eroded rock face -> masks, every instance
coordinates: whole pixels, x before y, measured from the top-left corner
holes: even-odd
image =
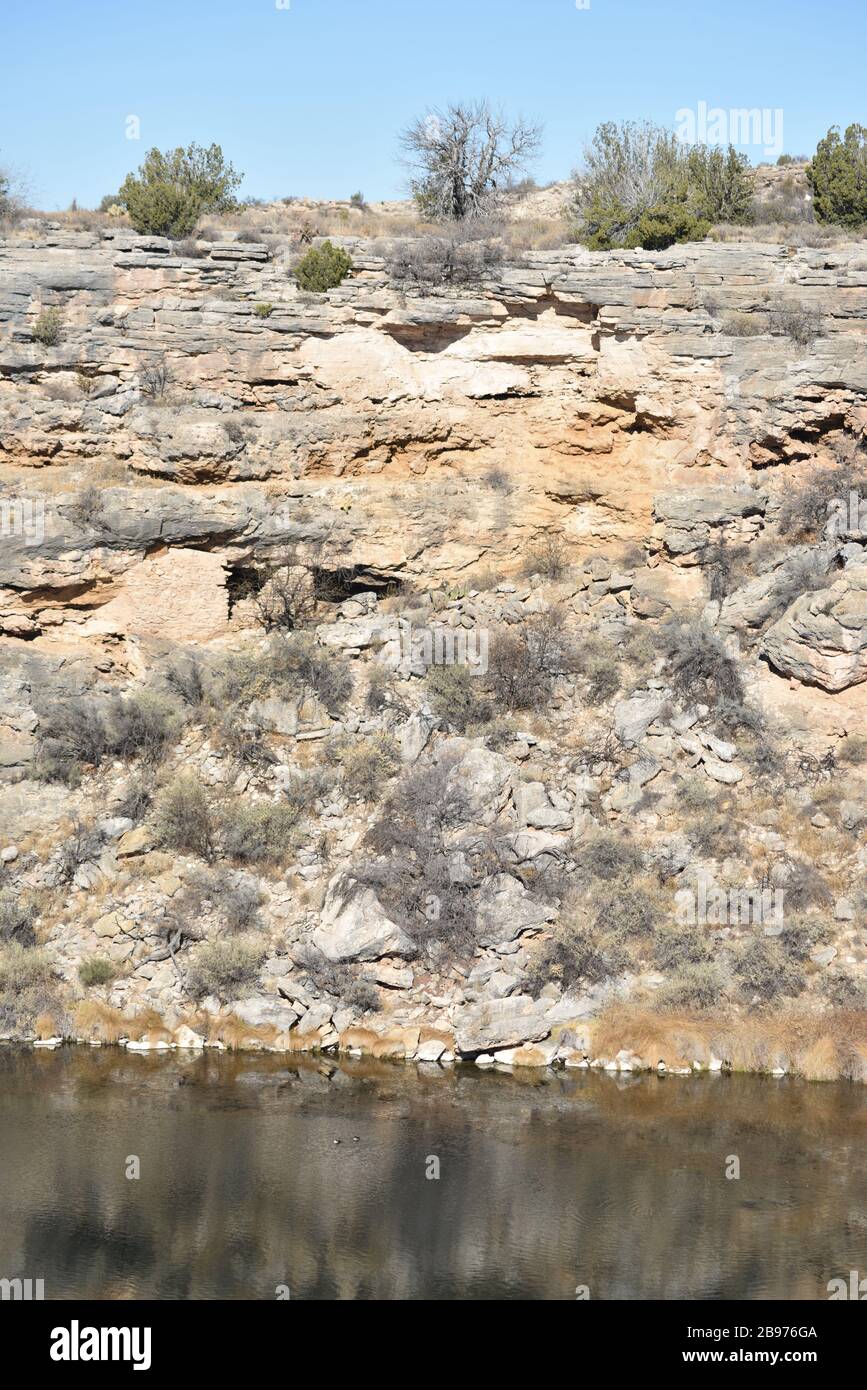
[[[134,636],[156,636],[177,642],[202,642],[225,634],[228,620],[225,562],[219,556],[187,548],[177,547],[160,555],[150,556],[128,572],[117,597],[102,606],[92,624],[84,627],[82,635],[119,633]]]
[[[287,273],[294,249],[225,240],[189,258],[163,239],[60,231],[0,243],[0,887],[49,905],[40,928],[74,1004],[82,958],[96,953],[123,967],[109,993],[117,1010],[157,1009],[177,1043],[191,1045],[183,976],[186,919],[212,944],[239,918],[265,954],[258,978],[203,1011],[236,1040],[246,1027],[285,1050],[335,1047],[446,1065],[457,1055],[510,1065],[584,1065],[584,1027],[566,1044],[559,1029],[601,1010],[609,983],[571,994],[556,959],[537,999],[538,967],[553,938],[581,921],[565,910],[587,887],[581,840],[606,831],[633,841],[662,896],[696,861],[695,806],[714,806],[705,854],[726,861],[727,879],[753,871],[720,829],[730,822],[772,861],[801,853],[770,808],[758,738],[717,716],[712,694],[672,688],[661,625],[703,622],[737,659],[747,705],[782,721],[772,732],[784,756],[805,762],[792,781],[839,902],[861,902],[855,849],[864,799],[855,772],[839,803],[815,815],[807,780],[863,726],[866,623],[863,542],[848,524],[796,545],[779,524],[786,493],[864,439],[867,422],[867,260],[859,244],[813,250],[739,243],[593,255],[577,246],[532,253],[471,289],[416,292],[393,284],[381,248],[346,238],[356,271],[328,296],[301,297]],[[402,639],[406,627],[442,626],[451,636],[526,632],[534,623],[573,644],[578,658],[551,665],[544,700],[510,710],[481,678],[491,718],[463,720],[442,703]],[[224,815],[290,805],[297,820],[284,850],[265,864],[240,833],[248,897],[238,868],[195,895],[208,860],[159,836],[148,796],[181,775],[197,780],[213,811],[219,855]],[[171,703],[177,717],[163,767],[115,749],[87,756],[88,714],[145,691]],[[313,673],[268,675],[260,603],[291,575],[302,574],[317,610],[302,638]],[[413,940],[370,885],[371,844],[386,843],[400,778],[413,776],[422,832],[375,855],[377,875],[399,860]],[[72,704],[85,753],[70,783],[34,781],[52,710]],[[176,659],[218,672],[228,656],[248,663],[252,679],[235,701],[219,683],[179,694]],[[767,306],[785,295],[818,312],[824,326],[809,348],[771,331]],[[842,911],[814,966],[866,972],[855,920]],[[43,304],[60,307],[64,330],[54,348],[34,342],[31,325]],[[448,823],[440,828],[418,787],[445,770]],[[738,556],[731,583],[713,589],[712,553]],[[663,977],[627,975],[616,987],[653,993]],[[373,775],[352,785],[346,770],[374,749]],[[748,315],[760,334],[729,332],[730,315]],[[152,370],[164,360],[167,391],[154,392]],[[562,567],[544,562],[547,543],[562,546]],[[635,969],[645,970],[653,943],[641,940]],[[818,974],[809,1001],[822,1011]]]
[[[775,669],[800,681],[834,692],[842,691],[867,679],[867,563],[848,568],[829,588],[802,595],[768,631],[761,642],[761,650]]]

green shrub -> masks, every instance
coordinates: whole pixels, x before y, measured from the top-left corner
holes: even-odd
[[[135,231],[177,239],[187,237],[194,229],[204,212],[227,212],[235,207],[234,193],[243,178],[225,160],[220,146],[215,144],[205,149],[194,143],[185,148],[179,147],[165,154],[154,148],[149,151],[137,175],[128,175],[118,194],[118,199],[125,206]]]
[[[338,286],[352,269],[351,258],[340,248],[334,247],[330,241],[326,240],[321,247],[312,247],[295,268],[294,273],[295,278],[302,290],[315,293],[322,293]]]
[[[195,854],[206,859],[212,857],[214,837],[214,820],[206,792],[194,774],[188,772],[177,776],[157,799],[154,822],[158,842],[165,847]]]
[[[85,988],[109,984],[116,978],[118,972],[115,963],[104,957],[93,956],[83,958],[79,965],[78,974],[80,982]]]
[[[687,167],[692,205],[697,216],[710,223],[742,224],[752,220],[753,208],[753,183],[751,167],[746,156],[737,152],[730,144],[726,150],[717,146],[696,145],[690,148],[687,158]]]
[[[605,123],[599,127],[584,154],[584,166],[576,178],[576,210],[579,220],[578,238],[592,249],[630,248],[663,249],[676,243],[704,238],[714,222],[744,223],[753,217],[753,191],[749,162],[730,145],[728,149],[700,146],[687,147],[674,134],[648,122]]]
[[[38,316],[33,325],[31,332],[33,340],[37,341],[46,346],[56,345],[59,340],[63,321],[61,313],[57,308],[52,307],[43,310]]]
[[[206,943],[198,946],[188,972],[187,984],[190,993],[195,999],[213,995],[223,1002],[231,1001],[254,985],[265,953],[262,947],[254,941],[238,937],[229,940]]]
[[[849,125],[842,140],[837,126],[831,127],[826,135],[818,144],[816,153],[806,171],[806,177],[813,196],[813,210],[817,221],[855,227],[867,221],[867,128],[858,124]]]
[[[578,237],[591,249],[601,250],[621,247],[660,249],[679,241],[705,236],[709,225],[699,220],[689,206],[690,192],[687,151],[675,135],[648,122],[606,123],[599,127],[584,154],[584,165],[576,182],[576,209],[579,219]]]
[[[274,306],[269,302],[260,302],[255,305],[254,313],[261,318],[266,318],[270,317],[274,310]]]
[[[298,813],[286,803],[232,801],[226,805],[220,816],[220,836],[223,852],[229,857],[247,863],[280,863],[291,844],[298,822]]]

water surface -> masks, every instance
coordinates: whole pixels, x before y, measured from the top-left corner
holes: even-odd
[[[274,1299],[281,1285],[300,1299],[572,1299],[581,1284],[599,1299],[826,1299],[828,1279],[867,1269],[867,1181],[863,1162],[867,1100],[862,1086],[755,1077],[623,1077],[581,1072],[511,1075],[360,1062],[343,1064],[257,1055],[134,1055],[115,1049],[64,1048],[51,1052],[0,1047],[0,1277],[44,1278],[46,1298]],[[125,1176],[132,1155],[140,1161],[140,1179]],[[739,1180],[725,1178],[734,1156],[740,1164]]]

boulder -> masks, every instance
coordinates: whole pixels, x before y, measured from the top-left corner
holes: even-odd
[[[848,567],[835,582],[825,589],[801,595],[763,637],[759,649],[775,670],[806,684],[817,685],[830,692],[842,691],[867,679],[867,563]]]
[[[388,918],[373,889],[360,884],[342,870],[334,876],[329,883],[318,926],[313,933],[313,944],[332,962],[371,961],[390,955],[409,957],[415,953],[413,943],[400,927]]]
[[[470,747],[451,769],[448,776],[448,787],[459,794],[466,800],[468,819],[484,825],[493,824],[504,808],[511,793],[512,765],[505,757],[482,747]]]
[[[534,899],[517,879],[510,874],[500,873],[487,878],[480,888],[477,912],[477,939],[480,945],[489,947],[511,941],[528,929],[541,927],[556,919],[556,911],[551,907]]]

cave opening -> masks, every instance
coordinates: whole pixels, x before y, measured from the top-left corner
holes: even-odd
[[[348,565],[331,568],[316,566],[311,568],[316,599],[322,602],[336,604],[366,592],[376,592],[379,598],[389,597],[407,592],[405,580],[393,572],[363,565]]]

